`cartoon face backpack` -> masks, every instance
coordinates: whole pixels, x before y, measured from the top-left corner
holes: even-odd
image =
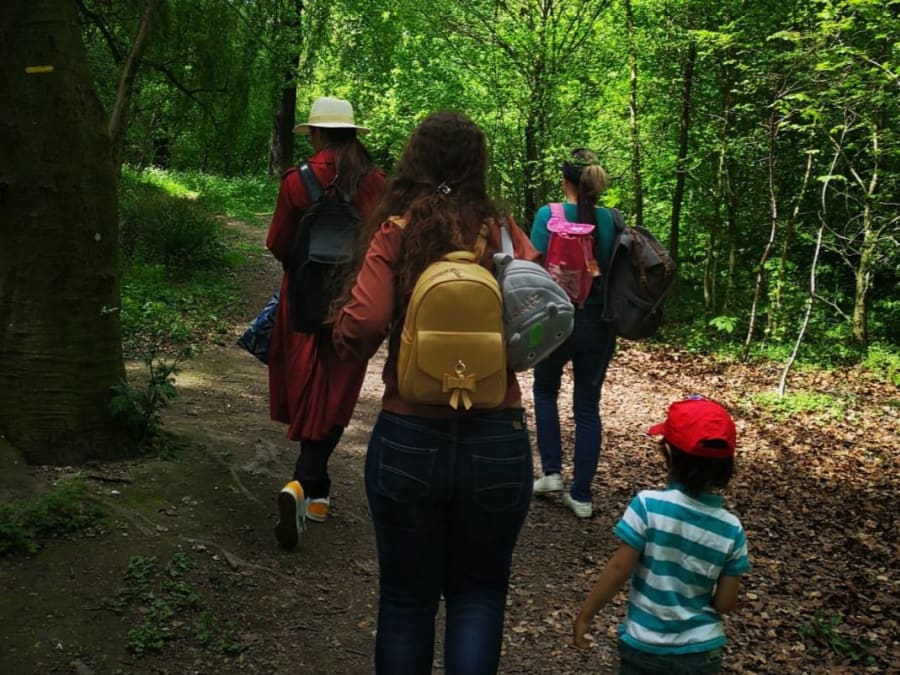
[[[506,225],[501,223],[502,253],[496,253],[493,259],[504,305],[504,327],[507,351],[507,366],[510,370],[521,371],[529,369],[545,358],[568,338],[574,328],[574,305],[568,294],[540,264],[529,261],[515,259],[511,239]]]

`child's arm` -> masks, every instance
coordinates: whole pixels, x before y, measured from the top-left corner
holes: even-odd
[[[720,576],[717,582],[716,589],[713,599],[713,606],[715,610],[721,614],[729,613],[734,610],[737,604],[738,595],[740,584],[740,577],[736,576]]]
[[[630,577],[638,562],[641,553],[627,544],[621,544],[607,564],[582,606],[573,626],[574,636],[574,642],[577,647],[585,648],[590,645],[585,636],[595,615],[604,606],[612,599]]]

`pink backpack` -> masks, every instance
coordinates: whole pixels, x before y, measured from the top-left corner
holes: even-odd
[[[551,276],[567,293],[575,304],[581,306],[589,295],[595,277],[601,274],[594,253],[594,224],[574,223],[566,219],[563,205],[559,203],[550,203],[551,215],[547,225],[549,240],[544,265]]]

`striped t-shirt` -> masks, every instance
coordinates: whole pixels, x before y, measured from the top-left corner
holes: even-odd
[[[681,485],[675,483],[662,490],[641,491],[633,500],[615,528],[615,534],[626,544],[641,552],[638,565],[632,577],[625,623],[619,629],[621,640],[636,649],[658,654],[680,654],[712,650],[726,644],[721,616],[712,606],[713,592],[719,576],[740,576],[749,570],[746,537],[739,519],[722,507],[721,497],[707,493],[694,497],[689,496]]]

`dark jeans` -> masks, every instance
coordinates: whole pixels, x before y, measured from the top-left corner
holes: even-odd
[[[562,466],[562,445],[558,399],[563,369],[568,362],[572,362],[574,389],[572,402],[575,426],[574,459],[574,478],[571,490],[572,499],[584,502],[591,501],[591,485],[599,460],[602,429],[599,411],[602,384],[615,349],[615,335],[606,323],[601,321],[599,308],[589,306],[576,312],[574,330],[569,339],[535,367],[533,387],[537,442],[544,474],[560,473]]]
[[[336,425],[323,440],[300,440],[300,453],[296,462],[294,474],[294,479],[300,482],[303,487],[305,497],[312,499],[327,497],[330,493],[331,482],[327,470],[328,462],[342,435],[344,428]]]
[[[722,655],[722,648],[697,653],[674,655],[660,655],[641,651],[619,641],[620,665],[619,675],[686,675],[719,673],[721,669]]]
[[[531,450],[521,408],[440,420],[381,413],[372,432],[366,460],[365,483],[375,530],[379,567],[380,590],[375,655],[375,673],[390,675],[431,675],[436,615],[442,593],[446,602],[445,673],[475,675],[496,673],[499,662],[507,589],[513,550],[529,507],[532,487]]]

